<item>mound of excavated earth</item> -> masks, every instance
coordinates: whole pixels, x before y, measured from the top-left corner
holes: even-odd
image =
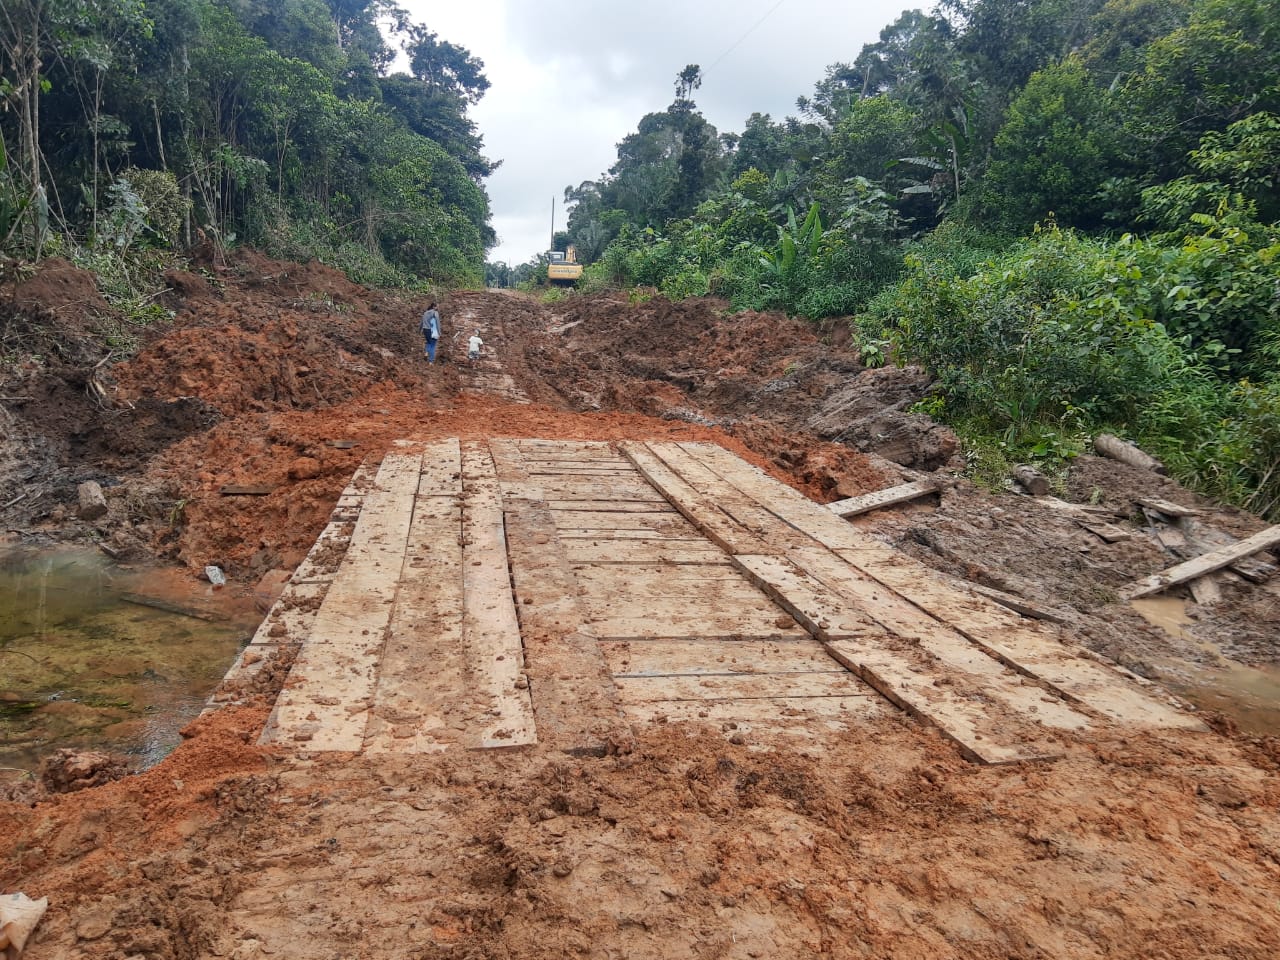
[[[1081,457],[1056,498],[979,490],[963,479],[955,435],[909,410],[929,387],[918,371],[862,369],[847,333],[773,315],[729,313],[723,303],[572,296],[554,304],[494,291],[446,295],[441,362],[427,365],[416,325],[424,302],[367,291],[324,269],[246,255],[168,279],[173,322],[145,332],[127,361],[94,346],[107,313],[87,278],[65,263],[47,266],[0,307],[11,349],[28,357],[0,382],[0,514],[11,542],[92,541],[120,559],[156,558],[188,577],[217,563],[237,593],[271,611],[209,709],[159,765],[122,778],[110,757],[62,755],[0,805],[0,890],[51,899],[24,957],[39,958],[1087,957],[1270,958],[1280,955],[1280,752],[1274,703],[1253,700],[1278,660],[1280,596],[1265,553],[1161,596],[1177,623],[1118,599],[1127,584],[1266,526],[1135,467]],[[826,504],[912,483],[926,485],[910,499],[842,520]],[[77,488],[91,479],[105,491],[106,514],[82,520]],[[478,329],[488,349],[468,365],[465,338]],[[13,665],[0,655],[0,696]]]

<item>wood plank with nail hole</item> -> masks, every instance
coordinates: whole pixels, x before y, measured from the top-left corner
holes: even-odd
[[[482,443],[467,443],[462,448],[463,497],[464,644],[468,655],[468,668],[476,689],[489,699],[489,714],[480,737],[480,747],[528,745],[537,742],[535,719],[523,667],[523,656],[519,626],[512,595],[503,513],[497,477],[491,455]]]
[[[270,740],[317,751],[357,751],[361,749],[392,607],[404,559],[422,456],[390,453],[384,457],[372,491],[368,493],[341,566],[334,577],[276,703],[270,728]]]
[[[546,502],[533,498],[503,495],[512,579],[539,740],[573,755],[600,755],[628,748],[634,737],[620,707],[604,656],[586,625],[587,616],[577,598],[578,585],[556,531],[555,522]],[[523,470],[519,446],[509,441],[493,440],[489,444],[502,483],[507,475],[518,477]]]
[[[972,652],[983,659],[972,663],[954,655],[945,660],[938,658],[938,645],[928,647],[916,638],[902,637],[855,608],[849,600],[784,558],[740,556],[736,560],[803,623],[837,661],[848,667],[895,704],[938,729],[970,757],[989,764],[1056,757],[1063,752],[1047,722],[1062,730],[1081,729],[1089,725],[1088,719],[1012,674],[978,651]],[[958,653],[941,647],[943,655]]]
[[[1204,724],[1193,715],[1142,690],[1118,672],[1090,657],[1086,652],[1060,641],[1044,624],[1026,621],[987,598],[957,591],[923,564],[860,532],[825,509],[715,445],[685,443],[687,449],[793,527],[803,531],[844,560],[952,628],[1002,662],[1027,675],[1044,681],[1066,698],[1122,724],[1204,731]]]

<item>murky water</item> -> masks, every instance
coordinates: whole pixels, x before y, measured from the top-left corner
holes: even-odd
[[[34,770],[42,756],[62,746],[106,748],[131,754],[144,765],[156,762],[176,746],[181,728],[196,716],[253,626],[241,605],[214,594],[208,585],[160,572],[124,570],[89,552],[43,552],[0,556],[0,767]],[[207,619],[170,612],[146,604],[152,601],[189,610]]]
[[[1206,663],[1190,663],[1183,660],[1156,661],[1165,682],[1174,692],[1202,709],[1217,711],[1231,718],[1243,732],[1258,735],[1280,735],[1280,669],[1249,666],[1225,656],[1216,645],[1197,636],[1192,631],[1195,622],[1188,614],[1185,600],[1171,596],[1157,596],[1132,601],[1132,605],[1143,618],[1174,636],[1192,643],[1206,654]]]

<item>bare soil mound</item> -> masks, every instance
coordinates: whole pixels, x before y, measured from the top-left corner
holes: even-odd
[[[28,957],[691,957],[1273,957],[1280,953],[1280,745],[1219,717],[1216,734],[1132,735],[1075,745],[1056,763],[978,768],[908,716],[882,717],[809,749],[711,724],[648,727],[627,755],[573,761],[544,749],[373,759],[289,760],[254,746],[283,671],[274,671],[255,706],[198,721],[172,756],[142,774],[30,803],[0,803],[0,888],[53,899]],[[104,306],[70,265],[48,264],[0,307],[0,318],[42,357],[0,374],[0,502],[10,539],[90,539],[117,554],[158,555],[193,571],[216,562],[240,590],[297,565],[353,471],[400,439],[526,437],[577,439],[682,438],[716,441],[819,500],[860,494],[954,461],[954,436],[909,410],[929,385],[917,371],[864,370],[847,338],[772,314],[729,314],[723,304],[574,296],[553,305],[494,291],[445,295],[441,362],[427,366],[416,324],[425,302],[363,290],[324,266],[283,264],[249,252],[168,276],[173,322],[149,332],[135,357],[111,364],[94,333]],[[1063,614],[1065,634],[1148,676],[1174,682],[1231,657],[1261,668],[1280,661],[1280,599],[1275,586],[1224,580],[1223,597],[1175,637],[1114,600],[1118,586],[1172,562],[1133,509],[1133,497],[1151,494],[1202,508],[1204,520],[1237,537],[1260,528],[1258,519],[1203,502],[1166,480],[1083,457],[1062,493],[1106,509],[1129,536],[1111,543],[1031,498],[980,491],[960,479],[935,496],[855,522],[948,575],[1031,599]],[[76,484],[87,478],[107,488],[108,515],[89,522],[76,518]],[[468,366],[464,339],[478,328],[492,354]]]

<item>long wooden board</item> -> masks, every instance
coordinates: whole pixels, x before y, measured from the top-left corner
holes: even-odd
[[[668,701],[649,701],[626,704],[626,713],[635,720],[653,722],[701,722],[720,725],[732,724],[734,728],[789,729],[812,736],[837,732],[842,724],[858,722],[884,715],[893,710],[878,693],[871,692],[867,695],[836,697],[775,697],[744,699],[707,699]],[[815,725],[823,728],[817,734],[814,730]]]
[[[456,437],[423,445],[422,454],[422,468],[418,493],[422,496],[459,496],[462,491],[462,473],[460,445]]]
[[[628,677],[615,677],[620,697],[626,703],[691,700],[843,697],[864,695],[870,692],[863,681],[847,670],[808,673],[795,672],[783,674],[716,674]]]
[[[603,531],[624,530],[635,530],[666,535],[689,532],[686,522],[677,512],[670,510],[655,512],[648,510],[627,512],[573,510],[557,511],[556,522],[558,526],[573,529],[591,529]]]
[[[628,442],[620,445],[624,453],[651,484],[663,494],[695,527],[727,553],[741,552],[762,553],[768,550],[767,544],[757,535],[743,526],[727,514],[710,498],[705,496],[666,464],[644,444]]]
[[[805,638],[784,641],[753,641],[712,640],[678,641],[659,639],[640,641],[603,641],[599,646],[614,677],[628,677],[717,674],[763,674],[845,672],[845,668],[832,659],[815,639]]]
[[[346,555],[324,598],[308,636],[294,664],[263,738],[301,745],[310,750],[355,752],[361,749],[400,569],[403,564],[422,456],[391,453],[383,459],[374,490],[367,495]]]
[[[1197,718],[1136,688],[1131,681],[1079,650],[1059,641],[1041,624],[1029,622],[987,598],[956,590],[921,563],[859,532],[826,509],[770,478],[722,449],[709,444],[681,444],[739,488],[854,566],[956,631],[1010,667],[1047,683],[1065,697],[1119,722],[1145,726],[1203,730],[1204,726]]]
[[[1280,545],[1280,524],[1276,524],[1236,543],[1225,546],[1137,581],[1120,591],[1120,597],[1131,600],[1159,593],[1171,587],[1230,565],[1245,558]]]
[[[478,745],[478,715],[488,704],[468,703],[462,628],[463,599],[461,506],[458,495],[425,496],[420,493],[415,508],[397,595],[392,614],[364,747],[367,753],[416,753],[441,751],[453,745]],[[443,482],[442,489],[453,490],[453,482]]]
[[[554,519],[546,503],[535,498],[515,498],[504,492],[503,503],[506,517],[510,563],[529,680],[536,695],[532,699],[540,740],[574,755],[599,755],[628,746],[634,738],[619,705],[602,651],[586,625],[587,617],[577,598],[577,585],[556,532]],[[512,442],[494,440],[489,445],[500,474],[518,476],[522,469],[520,449]]]
[[[737,560],[823,643],[829,653],[897,705],[940,730],[968,756],[988,764],[1058,756],[1052,733],[1040,725],[1048,721],[1062,729],[1081,729],[1089,720],[1048,697],[1040,688],[1022,686],[1018,678],[1001,676],[996,663],[974,651],[987,662],[966,662],[955,655],[941,661],[934,649],[904,638],[874,622],[852,606],[849,601],[784,558],[739,556]]]
[[[464,640],[472,682],[489,700],[490,718],[480,735],[480,747],[525,745],[537,742],[536,725],[524,670],[520,631],[513,600],[508,565],[503,513],[494,465],[489,451],[480,444],[466,444],[462,451],[463,477],[463,506]]]
[[[828,503],[827,508],[836,515],[846,519],[879,509],[918,499],[938,491],[938,484],[932,480],[920,480],[877,491],[872,493]]]
[[[702,539],[695,540],[638,538],[625,540],[603,539],[598,536],[573,536],[562,530],[560,536],[566,559],[569,563],[612,564],[621,566],[632,564],[649,565],[659,563],[669,566],[691,565],[702,566],[710,563],[727,562],[722,551]]]

